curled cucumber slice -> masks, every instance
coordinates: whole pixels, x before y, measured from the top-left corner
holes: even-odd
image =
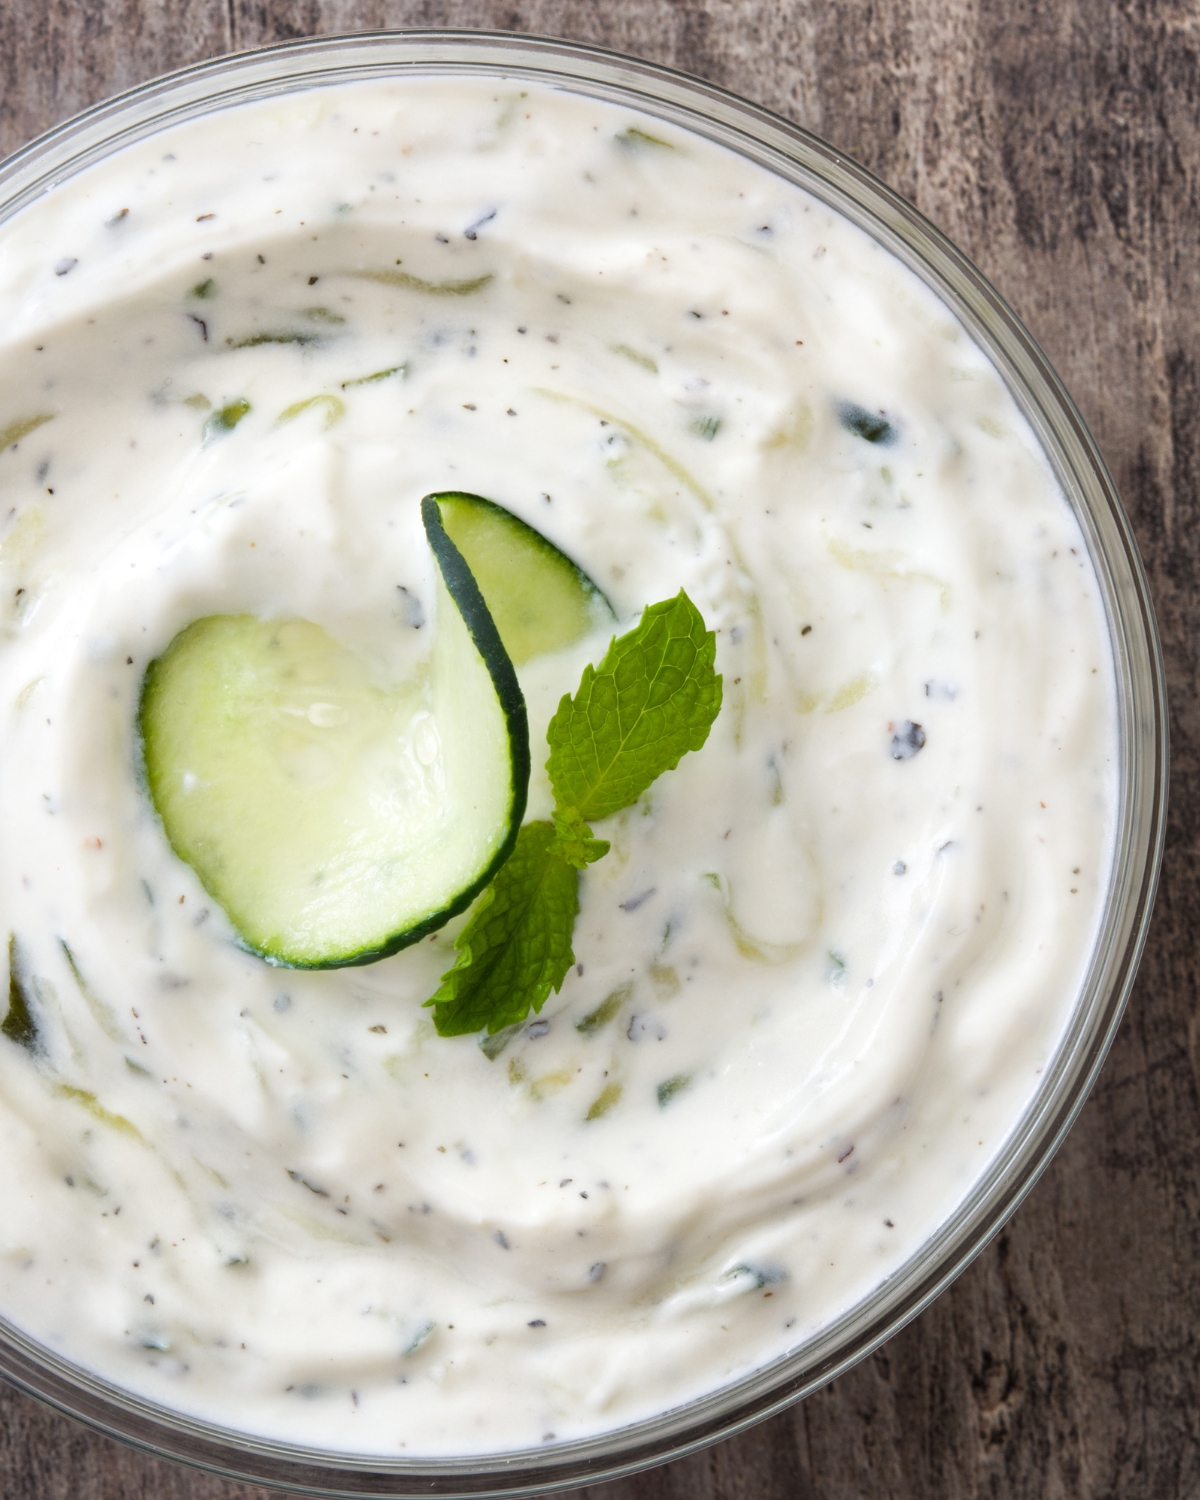
[[[461,492],[441,492],[427,496],[422,505],[428,532],[432,510],[475,578],[510,658],[518,667],[537,655],[564,649],[602,624],[611,624],[616,619],[610,603],[591,577],[540,533],[497,504],[482,497]]]
[[[427,677],[385,691],[371,681],[365,664],[313,622],[220,614],[199,619],[180,632],[146,672],[138,714],[147,787],[171,845],[225,911],[247,947],[275,965],[326,968],[372,963],[420,939],[466,908],[511,853],[524,812],[531,764],[526,713],[513,664],[471,571],[427,502],[423,518],[439,569],[436,635]]]

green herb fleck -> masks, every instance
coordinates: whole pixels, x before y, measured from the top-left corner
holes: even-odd
[[[680,989],[680,981],[676,969],[670,965],[663,965],[653,961],[648,964],[648,972],[659,991],[666,995],[672,995],[678,993]]]
[[[213,412],[204,425],[204,437],[207,439],[233,430],[238,424],[251,410],[250,402],[244,398],[238,398]]]
[[[341,388],[345,389],[357,386],[380,382],[396,374],[407,375],[408,367],[406,363],[402,363],[395,366],[380,370],[364,376],[346,380],[341,383]]]
[[[44,413],[16,420],[0,429],[0,452],[15,444],[41,426],[53,419],[53,414]]]
[[[839,419],[843,427],[871,443],[889,446],[897,440],[897,431],[882,413],[873,413],[855,403],[843,402],[838,407]]]
[[[637,628],[612,642],[599,668],[586,667],[576,696],[564,696],[546,735],[552,750],[547,765],[556,802],[552,821],[533,822],[522,827],[513,853],[484,892],[456,942],[457,959],[429,1001],[440,1036],[486,1031],[493,1036],[520,1024],[531,1010],[539,1011],[552,990],[557,992],[575,959],[571,942],[578,906],[579,871],[608,852],[608,842],[593,838],[589,820],[606,817],[634,803],[661,773],[674,767],[685,752],[701,748],[721,707],[722,684],[714,669],[715,637],[682,589],[677,598],[647,607]],[[500,1055],[504,1041],[487,1055]]]
[[[328,430],[345,415],[345,403],[339,398],[330,394],[319,394],[309,398],[293,403],[281,412],[277,422],[281,424],[292,421],[306,411],[316,406],[324,407],[323,429]]]
[[[724,1275],[724,1279],[733,1281],[742,1280],[748,1282],[747,1291],[758,1290],[765,1286],[772,1285],[788,1279],[786,1271],[777,1266],[765,1265],[756,1266],[742,1263],[729,1269]]]
[[[82,996],[97,1023],[111,1040],[120,1042],[123,1038],[114,1013],[110,1007],[94,993],[84,978],[73,952],[65,940],[60,938],[59,942],[71,973]]]
[[[690,1074],[681,1073],[673,1076],[659,1084],[657,1088],[657,1098],[660,1108],[665,1108],[680,1094],[687,1090],[690,1086],[692,1079]]]
[[[404,1357],[414,1356],[436,1329],[436,1324],[431,1321],[426,1321],[416,1330],[403,1350]]]
[[[488,1059],[493,1061],[498,1058],[508,1045],[521,1030],[524,1024],[523,1020],[491,1034],[484,1034],[479,1041],[480,1048]]]
[[[40,1041],[27,994],[19,973],[19,951],[15,936],[10,935],[8,947],[9,977],[9,991],[8,1006],[4,1020],[0,1025],[0,1032],[11,1041],[31,1052],[40,1051]]]
[[[217,284],[212,278],[208,278],[192,288],[188,294],[189,298],[200,300],[209,300],[217,293]]]
[[[658,374],[658,367],[656,361],[650,356],[640,352],[628,345],[622,343],[611,346],[612,352],[620,355],[652,373]]]
[[[486,273],[480,276],[463,280],[430,281],[400,270],[360,271],[351,274],[359,278],[437,296],[467,296],[480,290],[493,280],[493,273]]]
[[[603,1117],[619,1100],[623,1091],[622,1085],[616,1082],[612,1082],[606,1085],[590,1107],[585,1117],[585,1121],[590,1121]]]
[[[224,341],[228,347],[235,350],[271,344],[309,346],[322,343],[321,336],[314,333],[283,331],[264,331],[237,338],[229,337]]]
[[[633,982],[626,982],[615,989],[593,1010],[576,1023],[576,1030],[583,1035],[591,1035],[605,1027],[614,1019],[633,992]]]
[[[716,416],[710,415],[697,418],[690,423],[690,430],[698,436],[707,441],[712,441],[719,432],[721,425],[721,419]]]
[[[619,145],[628,150],[639,149],[645,147],[653,147],[670,150],[676,149],[672,143],[648,133],[637,127],[631,126],[616,135],[615,140]]]
[[[295,1182],[305,1187],[316,1196],[328,1198],[330,1194],[327,1190],[315,1184],[294,1169],[286,1169],[289,1177]]]
[[[94,1093],[63,1083],[55,1085],[55,1091],[59,1096],[70,1099],[80,1104],[99,1122],[116,1131],[138,1140],[143,1140],[141,1133],[133,1123],[124,1117],[108,1110],[101,1105]]]
[[[304,315],[312,321],[319,322],[332,326],[345,324],[345,317],[323,306],[309,308],[304,310]]]

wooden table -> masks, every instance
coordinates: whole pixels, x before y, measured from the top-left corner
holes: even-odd
[[[75,110],[159,72],[214,55],[308,33],[386,26],[487,26],[582,38],[665,62],[718,82],[801,122],[872,168],[947,231],[1009,298],[1048,351],[1090,424],[1124,494],[1154,586],[1172,696],[1173,786],[1167,860],[1147,958],[1113,1054],[1078,1124],[1025,1207],[955,1286],[883,1350],[800,1407],[706,1453],[634,1479],[575,1493],[613,1500],[868,1500],[1200,1496],[1200,1015],[1196,1011],[1196,935],[1200,920],[1200,709],[1195,690],[1200,636],[1200,4],[1183,0],[586,0],[0,0],[0,149],[8,151]],[[246,1500],[265,1493],[142,1458],[0,1386],[0,1495],[5,1500]]]

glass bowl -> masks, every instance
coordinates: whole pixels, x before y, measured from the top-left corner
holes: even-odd
[[[861,227],[933,289],[988,355],[1031,425],[1082,528],[1103,597],[1115,664],[1119,751],[1115,856],[1097,941],[1074,1013],[1031,1101],[999,1154],[945,1223],[890,1279],[792,1353],[694,1401],[596,1437],[499,1455],[430,1460],[345,1455],[270,1441],[195,1420],[124,1391],[67,1362],[0,1319],[0,1371],[19,1387],[118,1440],[237,1479],[319,1496],[530,1496],[613,1478],[686,1454],[750,1426],[816,1390],[868,1354],[923,1309],[962,1270],[1028,1193],[1079,1111],[1115,1034],[1144,945],[1162,851],[1167,780],[1167,724],[1160,648],[1145,576],[1114,485],[1076,408],[1040,350],[1004,301],[955,247],[896,194],[829,146],[770,112],[666,68],[567,42],[487,32],[362,33],[289,43],[203,64],[136,88],[50,131],[0,165],[0,225],[58,183],[130,142],[231,104],[359,79],[476,75],[529,81],[627,105],[708,138],[800,186]]]

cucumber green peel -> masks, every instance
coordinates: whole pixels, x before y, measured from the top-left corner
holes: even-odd
[[[463,492],[441,492],[426,497],[422,507],[436,509],[444,529],[465,560],[477,582],[513,663],[520,666],[535,656],[564,649],[601,626],[615,623],[615,615],[608,600],[592,579],[540,533],[491,500]]]
[[[365,664],[308,620],[265,621],[251,615],[209,616],[188,625],[147,669],[138,713],[146,783],[171,845],[230,917],[245,946],[274,965],[326,968],[371,963],[415,942],[467,907],[512,852],[524,813],[530,766],[526,710],[513,666],[475,579],[442,525],[436,505],[425,503],[422,516],[439,571],[438,624],[428,682],[407,683],[389,693],[371,683]]]
[[[366,665],[309,620],[266,621],[252,615],[206,616],[183,629],[145,673],[138,718],[146,784],[171,846],[228,914],[245,947],[275,965],[326,969],[375,962],[431,933],[484,894],[456,945],[458,958],[431,1002],[440,1034],[506,1030],[542,1005],[570,968],[580,871],[609,850],[587,825],[634,802],[656,777],[703,744],[722,702],[713,635],[685,593],[648,608],[638,628],[613,642],[599,668],[586,667],[578,693],[564,697],[548,732],[554,820],[522,826],[530,768],[527,716],[513,663],[568,647],[614,616],[608,601],[587,574],[532,528],[483,497],[447,491],[424,498],[421,515],[438,570],[438,627],[427,677],[387,692],[371,682]]]

